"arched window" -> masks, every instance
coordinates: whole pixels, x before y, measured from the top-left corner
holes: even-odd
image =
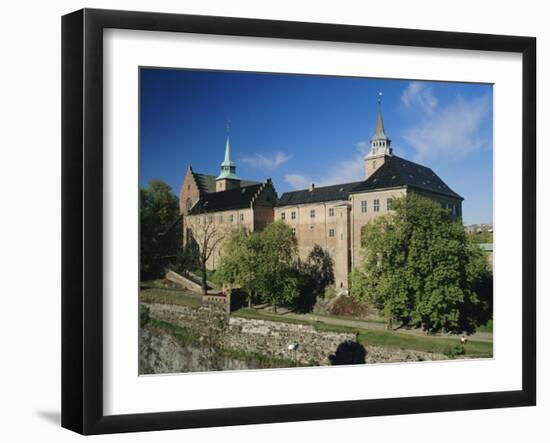
[[[186,203],[186,210],[188,211],[190,210],[192,206],[192,202],[190,198],[187,198]]]

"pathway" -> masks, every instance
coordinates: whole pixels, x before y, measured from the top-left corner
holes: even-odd
[[[289,319],[311,321],[332,325],[345,326],[364,329],[388,331],[385,323],[365,320],[353,319],[345,319],[338,317],[334,317],[322,315],[308,314],[300,314],[288,311],[288,312],[273,313],[268,311],[264,308],[260,308],[256,307],[257,311],[263,315],[272,317],[276,317],[280,319]],[[493,342],[493,337],[492,332],[478,332],[468,337],[468,340],[474,341]],[[403,329],[405,328],[394,331],[399,333],[422,336],[426,337],[426,333],[419,329]],[[458,338],[456,335],[438,333],[429,335],[431,337]]]

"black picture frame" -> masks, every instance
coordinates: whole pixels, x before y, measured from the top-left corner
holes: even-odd
[[[536,38],[525,37],[340,25],[207,16],[83,9],[64,16],[62,24],[62,426],[82,434],[96,434],[343,418],[525,406],[536,405],[536,104]],[[492,392],[298,404],[288,404],[106,416],[103,412],[102,274],[103,258],[103,146],[103,30],[108,28],[324,41],[507,52],[522,54],[522,193],[523,197],[522,220],[522,389],[516,391]]]

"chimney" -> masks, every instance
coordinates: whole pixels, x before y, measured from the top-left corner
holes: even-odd
[[[311,192],[314,190],[315,186],[315,184],[313,183],[311,183],[309,189],[310,193]]]

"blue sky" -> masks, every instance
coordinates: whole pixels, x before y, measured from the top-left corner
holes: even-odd
[[[492,223],[492,106],[492,85],[456,83],[319,76],[142,68],[140,74],[140,185],[144,186],[152,179],[163,179],[178,194],[189,163],[196,172],[217,175],[224,153],[227,121],[230,120],[232,156],[237,165],[237,173],[242,179],[264,180],[271,177],[278,193],[306,187],[311,181],[318,186],[364,179],[363,157],[368,151],[369,140],[375,130],[378,92],[382,92],[382,109],[386,131],[392,140],[394,154],[430,167],[455,191],[464,197],[463,216],[465,224]]]

